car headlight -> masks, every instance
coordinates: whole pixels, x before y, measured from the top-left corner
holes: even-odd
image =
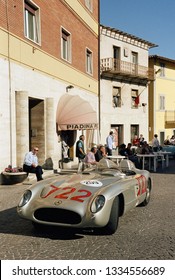
[[[91,211],[92,213],[96,213],[102,209],[105,203],[105,197],[102,195],[98,195],[93,201],[91,205]]]
[[[32,195],[32,192],[30,190],[26,190],[24,194],[23,195],[23,196],[20,201],[19,203],[19,207],[23,207],[26,203],[27,204],[30,199]]]

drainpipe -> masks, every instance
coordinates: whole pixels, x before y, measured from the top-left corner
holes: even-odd
[[[9,88],[9,112],[10,128],[10,132],[9,130],[10,136],[9,134],[10,138],[10,165],[12,165],[12,113],[11,96],[11,71],[10,54],[10,39],[9,28],[9,24],[8,7],[8,0],[6,0],[6,16],[7,24],[8,40],[8,72]]]
[[[98,0],[98,110],[99,116],[98,114],[99,124],[99,130],[100,142],[101,140],[101,116],[100,118],[101,114],[101,100],[100,85],[100,0]]]

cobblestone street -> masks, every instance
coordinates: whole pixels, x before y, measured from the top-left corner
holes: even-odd
[[[35,231],[31,222],[21,219],[16,212],[16,207],[22,193],[28,186],[23,184],[7,186],[0,185],[0,241],[1,245],[0,256],[1,260],[36,259],[40,260],[45,259],[58,259],[83,260],[88,259],[107,260],[124,259],[128,260],[133,259],[175,259],[175,201],[175,189],[174,185],[175,177],[175,167],[174,160],[171,160],[171,167],[162,171],[156,173],[152,173],[154,186],[152,193],[150,204],[146,207],[137,207],[119,219],[119,227],[116,233],[112,236],[98,235],[92,232],[85,232],[71,233],[70,230],[61,230],[56,229],[40,233]]]

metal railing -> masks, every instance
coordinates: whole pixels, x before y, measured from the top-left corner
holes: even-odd
[[[154,70],[150,68],[136,64],[128,62],[113,58],[103,58],[102,60],[101,58],[101,63],[100,67],[101,69],[101,73],[109,73],[109,72],[114,75],[127,75],[139,78],[142,78],[150,80],[154,80]]]

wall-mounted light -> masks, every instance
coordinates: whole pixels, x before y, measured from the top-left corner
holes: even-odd
[[[67,93],[70,89],[74,88],[74,86],[70,85],[66,87],[66,91]]]
[[[155,70],[155,74],[159,74],[157,73],[161,72],[161,68],[159,68],[156,72]]]
[[[37,50],[34,46],[32,49],[33,54],[34,52],[35,54],[36,49]]]

